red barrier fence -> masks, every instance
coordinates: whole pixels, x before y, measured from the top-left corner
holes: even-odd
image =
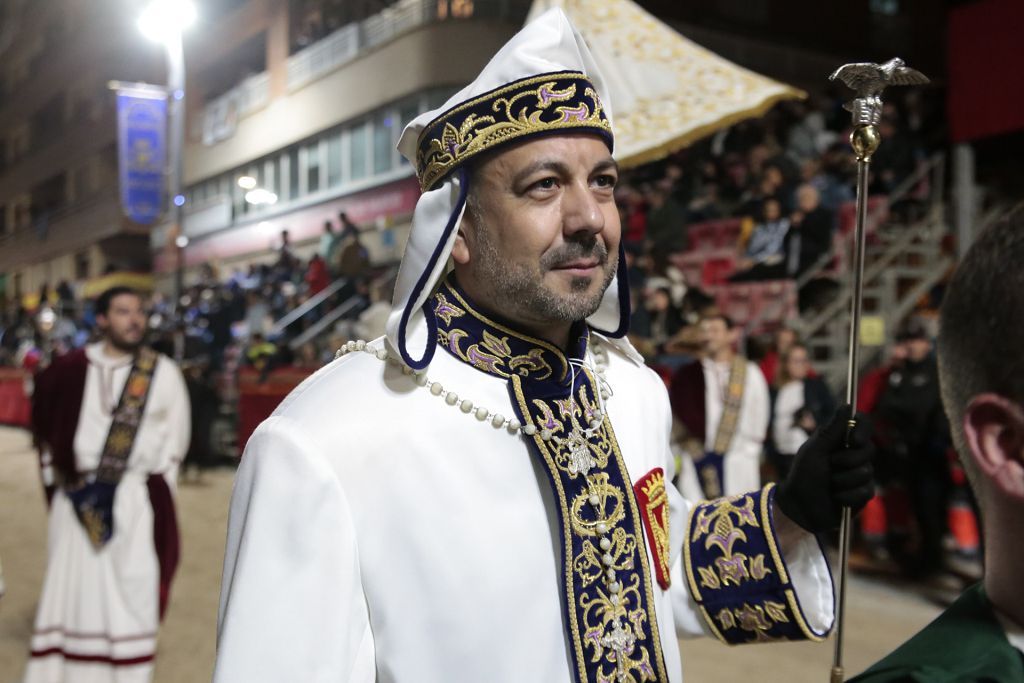
[[[30,399],[27,390],[31,375],[26,371],[19,368],[0,368],[0,424],[28,428],[30,424],[31,408]]]

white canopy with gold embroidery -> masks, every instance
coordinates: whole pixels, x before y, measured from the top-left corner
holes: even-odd
[[[779,100],[806,97],[804,92],[738,66],[689,40],[644,10],[631,0],[534,0],[529,19],[551,7],[561,7],[587,42],[605,80],[608,98],[614,103],[615,156],[623,166],[633,166],[660,158],[720,129],[747,118],[760,116]]]

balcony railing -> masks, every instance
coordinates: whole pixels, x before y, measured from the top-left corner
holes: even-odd
[[[402,34],[420,26],[442,21],[482,18],[511,23],[522,23],[528,12],[531,0],[403,0],[374,15],[343,27],[290,57],[287,61],[287,89],[294,91],[352,61],[370,49],[393,40]],[[246,79],[240,85],[207,104],[202,115],[202,137],[204,145],[212,145],[231,136],[240,119],[269,102],[269,74],[265,72]]]
[[[240,84],[207,104],[203,111],[202,119],[202,139],[204,145],[212,145],[233,135],[237,122],[243,117],[265,106],[269,101],[270,90],[269,85],[270,80],[268,71],[247,78]]]

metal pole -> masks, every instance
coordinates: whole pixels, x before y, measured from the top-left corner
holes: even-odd
[[[954,164],[953,168],[954,178],[958,257],[962,258],[966,253],[973,239],[973,232],[977,202],[975,195],[975,180],[974,176],[975,164],[973,149],[969,143],[961,143],[954,146],[953,151]]]
[[[856,424],[854,417],[856,410],[860,336],[867,215],[867,201],[870,161],[881,140],[877,125],[881,119],[882,105],[881,94],[887,86],[928,83],[928,79],[918,71],[908,68],[901,59],[895,58],[883,64],[855,63],[842,66],[830,75],[830,80],[840,80],[857,93],[856,98],[845,106],[851,112],[854,129],[850,136],[850,142],[858,163],[856,210],[855,251],[854,255],[846,400],[853,412],[848,424],[846,444],[849,448],[852,432]],[[845,610],[850,538],[852,531],[852,512],[850,508],[843,508],[840,531],[840,565],[836,619],[836,634],[833,664],[830,677],[831,683],[841,683],[844,679],[843,656]]]
[[[185,95],[185,72],[183,42],[181,33],[177,32],[165,42],[168,65],[168,89],[169,93],[168,112],[170,133],[169,156],[170,175],[169,180],[169,206],[173,233],[176,235],[175,252],[174,307],[178,306],[183,291],[184,267],[184,249],[177,240],[185,235],[183,221],[184,215],[183,174],[182,155],[183,157],[185,113],[184,109]]]
[[[851,307],[846,397],[846,402],[856,411],[858,388],[859,356],[865,248],[866,244],[867,194],[870,157],[858,160],[858,169],[856,207],[856,221],[853,270],[853,287],[851,299]],[[847,573],[852,525],[852,510],[844,507],[842,514],[839,544],[841,569],[838,581],[838,598],[836,612],[836,634],[831,683],[840,683],[844,680],[843,651],[846,604]],[[856,422],[851,415],[847,435],[847,446]]]

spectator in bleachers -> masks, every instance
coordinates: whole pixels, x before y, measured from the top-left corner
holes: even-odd
[[[307,292],[310,297],[314,296],[328,287],[330,283],[330,277],[326,263],[323,257],[318,253],[313,255],[308,265],[304,279],[307,286]]]
[[[720,193],[720,187],[717,181],[709,180],[702,183],[687,206],[687,217],[690,222],[700,222],[721,219],[725,214]]]
[[[358,229],[349,222],[343,231],[341,244],[337,250],[337,264],[336,269],[339,276],[350,280],[359,281],[364,278],[370,267],[369,252],[363,244]],[[344,218],[347,222],[346,214],[341,214]]]
[[[648,204],[645,243],[650,252],[663,254],[685,250],[687,246],[686,213],[684,208],[671,194],[670,184],[663,179],[647,188],[645,195]]]
[[[257,333],[261,334],[266,330],[267,324],[267,318],[270,312],[267,300],[264,296],[261,296],[260,290],[254,289],[246,293],[247,305],[244,321],[245,319],[247,334],[251,337]]]
[[[642,192],[627,184],[621,184],[616,190],[616,201],[619,207],[623,230],[623,241],[625,245],[643,245],[647,230],[647,209]]]
[[[285,229],[280,233],[281,242],[278,248],[278,258],[274,265],[273,270],[275,279],[280,282],[289,281],[293,279],[298,260],[294,254],[291,246],[289,230]]]
[[[796,331],[789,327],[783,326],[775,332],[771,346],[759,361],[759,367],[769,385],[774,386],[780,359],[798,339]]]
[[[820,205],[820,196],[818,191],[812,184],[802,184],[797,190],[797,207],[790,219],[790,229],[787,238],[789,242],[786,248],[788,261],[786,270],[788,276],[799,276],[816,264],[818,260],[831,252],[834,232],[835,215]]]
[[[327,219],[324,223],[324,233],[321,237],[318,245],[317,252],[327,265],[334,262],[333,257],[335,256],[335,252],[339,245],[341,237],[334,229],[333,222]]]
[[[887,194],[891,192],[906,178],[913,173],[916,167],[920,154],[911,134],[900,126],[897,115],[893,112],[882,117],[879,126],[879,132],[885,142],[873,155],[871,165],[873,193]]]
[[[946,515],[951,483],[947,454],[950,438],[940,399],[937,367],[932,352],[932,344],[926,330],[916,322],[910,322],[898,336],[905,349],[906,358],[889,373],[875,407],[876,437],[879,447],[879,473],[881,478],[899,483],[907,491],[917,524],[919,542],[916,548],[896,555],[907,575],[921,578],[934,574],[943,568],[943,539],[947,531]]]
[[[787,277],[787,234],[790,229],[790,220],[782,215],[781,207],[778,199],[768,198],[762,204],[761,220],[756,223],[748,220],[745,227],[750,226],[741,237],[740,254],[736,263],[737,272],[728,279],[733,282],[770,280]]]
[[[829,210],[836,211],[843,203],[855,200],[855,163],[850,153],[848,144],[844,142],[837,142],[827,149],[811,175],[808,169],[804,169],[804,180],[814,185],[819,191],[822,205]]]
[[[665,364],[666,344],[677,334],[684,324],[680,310],[673,299],[672,286],[669,280],[663,277],[655,277],[648,280],[643,291],[643,300],[640,307],[632,316],[631,329],[640,346],[640,352],[657,363]]]
[[[811,367],[807,348],[801,342],[794,342],[782,354],[777,378],[772,391],[772,410],[773,464],[780,480],[787,476],[793,457],[817,426],[826,423],[835,410],[836,406],[832,393],[822,379],[811,375]]]
[[[677,486],[689,501],[734,494],[759,487],[761,455],[767,431],[770,409],[768,387],[758,367],[735,350],[740,331],[727,316],[711,313],[700,322],[702,359],[679,369],[672,378],[670,392],[672,408],[682,435],[680,441],[683,454]]]
[[[790,127],[787,136],[786,151],[789,157],[800,164],[808,160],[818,159],[824,151],[839,138],[838,133],[827,129],[827,122],[823,108],[817,103],[810,103],[806,101],[796,101],[788,103],[798,118],[797,122]]]

